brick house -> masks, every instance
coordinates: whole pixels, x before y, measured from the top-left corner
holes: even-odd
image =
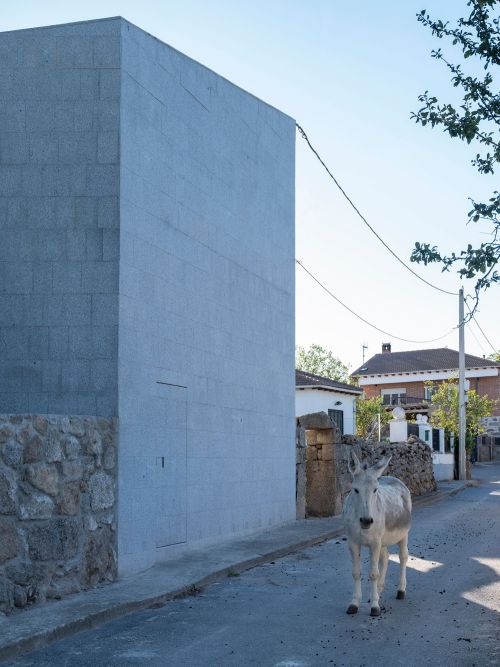
[[[423,383],[430,382],[436,385],[444,381],[458,377],[459,352],[448,348],[392,352],[390,343],[383,343],[382,352],[373,356],[351,374],[356,377],[367,398],[382,396],[383,402],[389,409],[397,405],[404,407],[407,413],[419,413],[427,414],[431,405],[432,387]],[[481,396],[487,396],[495,401],[500,399],[500,363],[485,358],[465,354],[466,378],[470,384],[470,389],[474,390]],[[500,416],[500,400],[493,411],[493,415]]]

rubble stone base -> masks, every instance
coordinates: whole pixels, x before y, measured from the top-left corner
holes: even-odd
[[[116,578],[115,514],[116,502],[116,421],[98,417],[75,417],[44,415],[0,415],[0,612],[6,613],[49,598],[56,598],[88,588],[102,581],[111,581]]]

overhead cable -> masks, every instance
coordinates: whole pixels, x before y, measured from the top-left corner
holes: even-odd
[[[444,289],[428,281],[416,272],[398,256],[369,223],[350,198],[340,184],[311,143],[304,129],[296,122],[297,129],[309,147],[345,198],[364,223],[388,251],[392,254],[395,259],[418,279],[429,286],[441,292],[449,295],[458,296],[458,292],[452,292]]]
[[[481,342],[477,336],[476,335],[470,323],[468,322],[467,324],[468,330],[476,341],[478,345],[481,349],[484,354],[484,356],[486,356],[486,352]]]
[[[354,316],[369,326],[391,338],[410,343],[422,344],[434,342],[445,338],[451,334],[457,327],[454,327],[449,331],[447,333],[435,338],[427,340],[416,340],[408,339],[395,335],[380,328],[370,322],[358,314],[344,303],[336,296],[315,276],[308,270],[300,260],[296,259],[296,263],[330,296]]]
[[[476,318],[468,304],[466,300],[465,303],[471,315],[471,319],[473,319],[478,328],[481,332],[485,339],[488,343],[492,349],[495,354],[497,351],[479,324]]]

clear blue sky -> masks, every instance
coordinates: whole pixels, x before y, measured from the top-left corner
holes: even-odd
[[[466,226],[467,197],[486,198],[498,183],[498,177],[478,176],[470,163],[473,151],[460,142],[454,142],[440,132],[416,126],[409,114],[418,108],[417,95],[427,88],[447,101],[452,93],[446,72],[429,54],[438,44],[414,17],[424,7],[439,19],[465,15],[465,0],[393,1],[347,3],[336,0],[255,0],[251,1],[202,0],[91,0],[81,1],[28,0],[3,4],[0,30],[6,30],[117,15],[124,17],[290,115],[300,123],[362,212],[401,257],[408,259],[415,240],[431,241],[447,251],[486,239],[484,226]],[[343,199],[298,136],[297,140],[296,223],[296,254],[341,300],[379,327],[401,337],[419,340],[433,338],[451,329],[458,320],[458,300],[428,288],[404,270],[369,233]],[[441,346],[459,347],[456,331],[442,341],[426,345],[406,344],[372,330],[348,314],[298,269],[297,274],[297,344],[307,345],[318,341],[354,368],[361,362],[361,344],[368,344],[368,357],[380,351],[381,343],[392,340],[393,351]],[[481,302],[478,321],[495,347],[500,349],[500,286],[490,289]],[[450,290],[458,289],[459,281],[455,274],[441,274],[439,269],[414,266],[424,277]],[[466,332],[466,351],[482,356],[492,351],[474,324]]]

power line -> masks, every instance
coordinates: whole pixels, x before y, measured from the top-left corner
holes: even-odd
[[[400,337],[381,329],[358,314],[344,303],[337,297],[317,278],[306,268],[300,260],[296,259],[296,263],[326,292],[337,302],[357,318],[369,326],[389,337],[406,342],[411,343],[421,344],[434,342],[445,338],[453,332],[458,327],[454,327],[445,334],[436,338],[427,340],[413,340]]]
[[[466,300],[465,302],[471,316],[471,319],[473,319],[478,328],[481,332],[485,339],[488,343],[492,349],[495,354],[497,351],[488,338],[479,324],[476,318],[468,304]]]
[[[483,335],[485,339],[490,346],[493,352],[496,353],[497,351],[489,339],[486,335],[481,327],[478,322],[475,316],[473,316],[474,321],[477,326]]]
[[[352,201],[333,174],[312,145],[306,133],[300,125],[296,123],[297,129],[311,150],[319,161],[342,194],[364,223],[388,251],[392,254],[395,259],[418,279],[429,286],[441,292],[449,295],[458,296],[458,293],[446,290],[428,281],[416,272],[398,256],[369,223]]]
[[[468,329],[474,338],[484,354],[486,357],[486,352],[482,344],[476,335],[472,327],[469,323],[467,323]]]

